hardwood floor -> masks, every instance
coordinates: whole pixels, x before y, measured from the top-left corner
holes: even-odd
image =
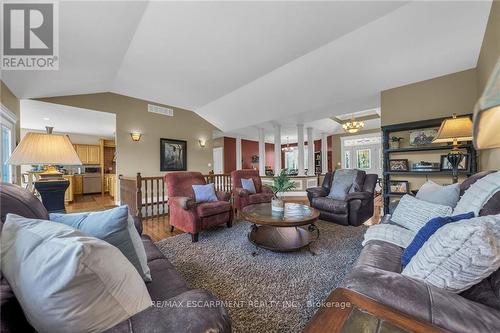
[[[110,196],[106,194],[103,196],[100,194],[89,194],[85,195],[74,195],[74,201],[66,204],[66,209],[67,213],[71,213],[93,211],[98,211],[116,207],[114,199]]]
[[[163,216],[165,217],[151,218],[143,221],[143,233],[150,236],[154,242],[160,241],[159,240],[177,235],[184,233],[176,228],[172,234],[170,231],[169,216]],[[375,200],[375,215],[369,220],[364,225],[369,225],[378,224],[380,221],[380,205],[382,202],[379,195]],[[290,197],[285,199],[286,202],[291,202],[304,204],[308,205],[309,203],[307,197]]]

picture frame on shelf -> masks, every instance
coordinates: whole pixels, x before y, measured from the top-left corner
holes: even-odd
[[[160,171],[187,171],[187,141],[183,140],[170,139],[160,138]]]
[[[389,171],[392,171],[405,172],[409,171],[409,164],[408,159],[390,159],[389,162]]]
[[[422,129],[414,130],[410,131],[410,137],[409,144],[412,146],[423,146],[432,144],[432,142],[437,135],[438,131],[438,128],[425,128],[427,129]]]
[[[468,171],[470,163],[469,162],[469,154],[464,154],[464,158],[463,159],[460,163],[458,167],[459,172],[460,171]],[[452,167],[447,158],[447,155],[441,155],[441,171],[452,171]]]
[[[409,189],[409,181],[403,180],[391,180],[389,184],[390,187],[389,192],[391,194],[406,194],[410,192]]]

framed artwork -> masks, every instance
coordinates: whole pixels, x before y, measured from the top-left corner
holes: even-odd
[[[451,171],[452,167],[447,158],[447,155],[441,155],[441,171]],[[459,163],[458,170],[461,171],[468,171],[469,165],[469,154],[464,154],[464,157],[460,164]]]
[[[431,144],[435,137],[437,136],[438,130],[437,128],[433,128],[431,129],[422,129],[410,131],[410,145],[415,146],[427,145]]]
[[[357,150],[357,168],[360,169],[370,169],[371,167],[371,149],[359,149],[361,150]]]
[[[395,181],[390,181],[390,193],[395,194],[400,194],[409,193],[409,181],[399,181],[393,180]]]
[[[389,170],[392,171],[409,171],[409,168],[408,159],[392,159],[390,160],[389,161]]]
[[[160,138],[160,171],[187,171],[187,142],[183,140],[168,139]]]

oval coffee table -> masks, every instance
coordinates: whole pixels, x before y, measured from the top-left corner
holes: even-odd
[[[293,203],[285,203],[284,211],[280,212],[272,211],[270,202],[245,206],[241,212],[243,219],[254,223],[248,237],[251,242],[257,246],[270,250],[280,252],[284,252],[295,251],[308,246],[319,237],[319,230],[314,224],[318,219],[319,215],[319,211],[311,207],[305,205]],[[307,228],[302,227],[307,226]]]

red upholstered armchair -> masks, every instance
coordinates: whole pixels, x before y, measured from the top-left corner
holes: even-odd
[[[234,205],[237,211],[248,205],[254,204],[271,202],[273,195],[272,191],[268,188],[266,186],[262,186],[262,182],[257,170],[249,169],[245,169],[241,170],[236,170],[231,173],[232,183],[233,187]],[[256,190],[256,194],[252,194],[246,190],[242,188],[241,179],[252,179]]]
[[[171,231],[173,231],[174,227],[191,234],[193,242],[198,242],[199,232],[208,228],[226,223],[228,227],[232,227],[233,211],[230,202],[230,193],[218,191],[216,193],[219,201],[214,202],[196,203],[192,185],[205,185],[206,181],[200,172],[173,172],[165,175],[164,179],[167,186]]]

